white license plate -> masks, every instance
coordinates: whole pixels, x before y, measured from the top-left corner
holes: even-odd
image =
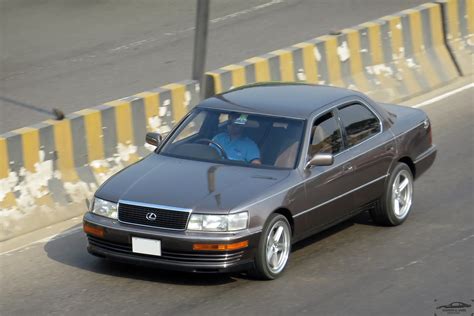
[[[148,255],[161,256],[161,241],[159,240],[148,239],[135,237],[132,237],[132,251],[135,253],[146,254]]]

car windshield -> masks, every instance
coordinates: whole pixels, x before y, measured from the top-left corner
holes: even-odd
[[[250,166],[258,166],[280,168],[294,168],[296,163],[301,142],[304,124],[302,120],[234,112],[196,108],[170,137],[163,146],[160,153],[171,156],[182,158],[230,164],[236,164]]]

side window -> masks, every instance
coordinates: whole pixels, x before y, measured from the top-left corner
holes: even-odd
[[[311,131],[310,156],[312,156],[318,153],[327,153],[336,154],[342,150],[342,137],[340,129],[338,124],[332,112],[330,112],[320,117],[315,121]]]
[[[348,147],[351,147],[359,143],[380,132],[380,121],[368,108],[361,104],[353,104],[339,109],[339,115],[346,131],[347,137]]]

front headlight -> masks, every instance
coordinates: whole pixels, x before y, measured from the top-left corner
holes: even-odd
[[[249,215],[247,211],[238,213],[226,215],[216,215],[196,214],[192,214],[187,226],[187,230],[204,231],[218,231],[222,232],[242,230],[247,228]]]
[[[117,219],[118,217],[117,207],[117,203],[113,203],[108,201],[97,198],[94,198],[93,204],[92,207],[91,212],[98,215],[114,219]]]

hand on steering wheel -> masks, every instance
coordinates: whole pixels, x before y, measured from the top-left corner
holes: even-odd
[[[203,138],[196,141],[194,142],[197,143],[205,142],[211,144],[212,144],[221,152],[221,156],[226,159],[228,159],[228,158],[227,154],[222,146],[216,142],[210,139],[204,138]]]

